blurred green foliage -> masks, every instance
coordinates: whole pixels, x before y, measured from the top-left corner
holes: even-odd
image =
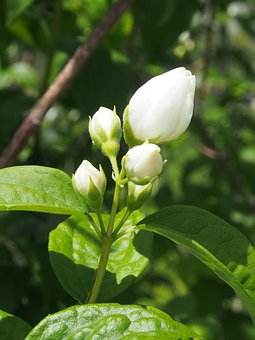
[[[34,164],[61,168],[71,175],[83,159],[102,164],[109,178],[111,171],[106,159],[92,145],[87,131],[88,116],[93,114],[100,106],[116,107],[120,116],[134,91],[150,77],[178,66],[185,66],[197,76],[195,116],[188,131],[182,137],[163,148],[164,157],[168,160],[162,179],[161,189],[156,199],[143,209],[145,214],[170,204],[191,204],[210,210],[239,228],[253,244],[255,240],[255,171],[255,57],[255,4],[253,0],[235,1],[193,0],[135,0],[130,10],[125,13],[87,63],[77,78],[48,112],[39,129],[17,158],[16,164]],[[73,52],[89,35],[104,13],[114,1],[106,0],[1,0],[0,8],[0,151],[4,150],[14,132],[32,105],[54,79]],[[114,299],[115,302],[151,304],[167,312],[177,320],[191,325],[204,334],[206,339],[255,339],[255,331],[247,314],[231,289],[221,282],[203,265],[183,250],[157,235],[154,240],[154,252],[150,267],[138,283]],[[30,213],[0,213],[0,309],[18,316],[33,325],[48,314],[75,304],[74,299],[67,295],[56,279],[49,264],[47,249],[48,234],[64,217]],[[110,194],[105,201],[105,211],[110,207]],[[120,156],[126,152],[126,146],[122,146]]]

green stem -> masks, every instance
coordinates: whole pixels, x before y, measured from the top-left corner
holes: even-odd
[[[128,210],[127,210],[124,215],[123,217],[116,228],[115,229],[113,233],[113,237],[115,237],[118,233],[121,228],[127,219],[128,219],[132,212]]]
[[[103,243],[101,255],[97,271],[96,276],[91,293],[88,299],[88,303],[95,303],[97,300],[101,287],[105,273],[106,268],[111,248],[112,242],[113,242],[112,238],[110,238],[106,237]]]
[[[121,190],[122,189],[120,185],[116,182],[114,194],[112,207],[109,221],[107,229],[107,237],[111,237],[112,236],[112,232],[116,215],[119,201]]]
[[[101,288],[105,273],[108,260],[110,254],[111,246],[114,240],[112,234],[115,219],[118,207],[121,190],[122,189],[117,180],[116,182],[114,194],[112,207],[109,221],[107,229],[106,237],[103,239],[102,248],[101,254],[95,280],[92,289],[91,293],[88,299],[88,303],[96,303]],[[125,176],[124,175],[123,171],[118,178],[121,180],[121,176]]]
[[[102,235],[104,235],[105,237],[106,233],[104,223],[102,217],[100,209],[99,211],[96,211],[97,216],[99,223]]]
[[[117,234],[114,238],[114,242],[115,241],[122,237],[123,236],[136,230],[136,227],[132,227],[128,229],[127,229],[122,232]]]
[[[87,217],[90,223],[99,237],[101,239],[102,239],[102,235],[99,228],[91,216],[92,215],[86,214]]]
[[[119,175],[119,171],[116,157],[110,157],[109,159],[111,163],[112,168],[116,179],[118,179],[120,174]]]

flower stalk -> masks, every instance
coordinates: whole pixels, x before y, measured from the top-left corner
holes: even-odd
[[[120,174],[118,179],[116,180],[112,206],[110,217],[107,228],[106,235],[103,239],[102,245],[102,249],[98,267],[96,274],[95,280],[89,298],[87,299],[87,303],[94,303],[97,301],[103,281],[111,249],[112,243],[114,242],[113,231],[114,224],[117,211],[119,203],[120,194],[122,189],[121,182],[125,175],[123,169]]]

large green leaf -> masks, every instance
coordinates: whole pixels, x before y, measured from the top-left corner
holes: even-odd
[[[187,250],[198,258],[210,268],[222,279],[231,286],[243,301],[254,320],[255,318],[255,251],[245,236],[238,230],[220,218],[205,210],[190,206],[172,206],[161,210],[147,217],[138,224],[143,224],[142,228],[160,234],[185,247]]]
[[[41,321],[27,336],[26,340],[38,339],[42,340],[47,339],[61,340],[68,339],[87,339],[108,340],[128,339],[132,340],[147,339],[167,340],[174,339],[200,339],[191,329],[184,325],[175,321],[168,315],[153,307],[145,307],[133,305],[128,305],[124,306],[117,304],[97,304],[93,305],[74,306],[55,314],[50,315]]]
[[[12,315],[1,310],[0,311],[0,340],[23,340],[27,334],[28,334],[31,329],[31,326],[21,319]]]
[[[0,170],[0,211],[21,210],[70,215],[74,215],[83,216],[84,211],[87,211],[87,206],[82,196],[73,190],[71,179],[65,172],[52,168],[37,166],[18,166],[16,167],[11,167]]]
[[[65,290],[79,302],[84,303],[92,285],[98,265],[101,252],[101,243],[97,235],[87,220],[71,217],[62,223],[54,230],[50,233],[49,242],[50,261],[54,271]],[[135,234],[134,232],[125,235],[113,243],[107,266],[106,272],[99,298],[99,301],[104,301],[118,294],[135,281],[135,280],[144,270],[148,263],[152,240],[152,236],[148,233],[140,232]],[[124,228],[135,225],[144,216],[139,212],[134,212],[125,223]],[[117,215],[116,222],[117,224],[123,215],[123,211]],[[107,223],[110,215],[103,215],[103,220]]]

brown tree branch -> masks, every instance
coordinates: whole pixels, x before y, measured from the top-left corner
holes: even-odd
[[[110,30],[112,27],[124,12],[131,4],[133,0],[119,0],[113,4],[109,10],[102,19],[85,43],[78,47],[74,54],[52,84],[46,91],[42,97],[37,101],[14,134],[9,145],[5,149],[0,158],[0,168],[8,166],[12,164],[19,153],[26,144],[30,136],[31,136],[38,126],[48,110],[59,97],[65,89],[69,86],[71,82],[77,75],[85,63],[99,45],[102,40]]]

